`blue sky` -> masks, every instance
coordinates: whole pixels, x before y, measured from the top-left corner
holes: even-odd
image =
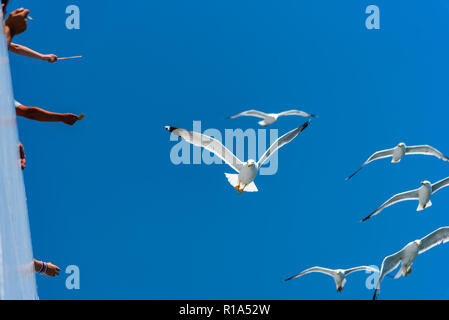
[[[39,51],[63,56],[84,55],[83,60],[52,64],[14,56],[10,57],[16,100],[60,112],[86,113],[86,119],[73,127],[19,120],[20,137],[26,149],[28,164],[25,175],[34,254],[36,258],[54,262],[64,270],[70,264],[81,268],[81,290],[66,290],[64,272],[56,279],[37,277],[39,296],[43,299],[370,299],[373,293],[365,288],[365,273],[353,274],[341,295],[336,292],[332,279],[316,273],[284,284],[283,279],[314,265],[334,268],[381,264],[384,257],[441,226],[448,225],[449,190],[441,190],[433,199],[433,207],[417,214],[415,202],[402,203],[389,208],[363,225],[358,222],[393,194],[415,188],[425,179],[433,182],[449,176],[448,164],[432,157],[408,157],[395,166],[384,160],[369,165],[349,182],[344,181],[373,151],[394,146],[402,141],[410,145],[429,144],[448,154],[449,144],[446,136],[449,96],[447,88],[449,45],[447,41],[449,7],[442,1],[292,1],[136,1],[72,1],[48,1],[12,0],[11,8],[23,6],[29,8],[34,21],[29,23],[29,30],[14,41]],[[244,110],[249,106],[273,113],[296,107],[319,115],[305,132],[279,152],[279,169],[276,175],[257,177],[258,193],[238,196],[225,179],[224,172],[232,172],[226,165],[172,165],[169,155],[174,144],[163,127],[169,125],[191,129],[193,120],[202,120],[202,128],[258,128],[255,119],[224,120],[228,116]],[[396,280],[387,278],[382,285],[381,299],[449,299],[449,279],[446,268],[449,247],[440,246],[419,257],[410,276]],[[381,31],[365,29],[365,8],[374,3],[381,9]],[[81,30],[65,29],[65,7],[76,3],[81,9]],[[282,134],[303,123],[301,118],[290,117],[272,125]]]

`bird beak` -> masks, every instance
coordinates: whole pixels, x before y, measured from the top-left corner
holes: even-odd
[[[422,185],[424,185],[424,182],[421,182]]]
[[[248,162],[247,166],[250,167],[253,165],[249,163]]]

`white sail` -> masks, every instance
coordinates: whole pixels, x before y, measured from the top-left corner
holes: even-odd
[[[25,192],[23,177],[19,164],[18,137],[10,72],[6,41],[3,28],[3,23],[0,23],[0,299],[14,300],[19,299],[37,299],[37,294],[30,234]],[[0,10],[0,18],[3,22],[2,14]]]

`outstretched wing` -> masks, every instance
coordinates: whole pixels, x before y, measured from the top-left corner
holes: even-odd
[[[316,266],[305,270],[300,273],[285,280],[283,281],[288,281],[302,276],[306,274],[315,272],[322,273],[332,276],[332,277],[335,276],[336,272],[334,270],[320,267]]]
[[[397,268],[401,262],[401,261],[403,250],[400,251],[392,255],[386,257],[383,261],[381,268],[380,275],[378,280],[373,298],[374,301],[378,295],[380,291],[380,286],[382,281],[386,275],[387,275]]]
[[[376,215],[384,209],[396,203],[409,200],[415,200],[419,199],[418,190],[419,189],[414,189],[416,190],[413,190],[397,194],[384,203],[377,209],[367,217],[362,220],[361,222],[365,221],[372,217]]]
[[[436,230],[420,240],[419,250],[419,254],[423,253],[432,248],[440,244],[445,243],[449,241],[449,227],[443,227]]]
[[[436,157],[445,161],[449,162],[449,158],[436,149],[428,145],[421,145],[417,146],[410,146],[406,147],[406,154],[415,154],[432,155]]]
[[[345,270],[345,275],[348,275],[354,272],[363,271],[378,272],[378,269],[368,266],[358,266],[360,267],[356,267]]]
[[[256,110],[248,110],[236,115],[230,117],[228,117],[232,119],[235,118],[242,116],[251,116],[265,119],[265,118],[269,117],[266,113]]]
[[[278,114],[278,116],[286,116],[293,115],[305,117],[316,117],[316,115],[302,111],[298,110],[287,110],[289,111],[285,111]]]
[[[393,155],[393,150],[395,149],[387,149],[385,150],[384,150],[376,152],[372,155],[363,163],[361,167],[348,177],[345,179],[347,180],[351,179],[354,175],[358,173],[365,165],[373,161],[384,158],[389,157]]]
[[[446,178],[441,180],[433,184],[432,185],[432,194],[445,187],[449,185],[449,177]]]
[[[208,136],[195,132],[189,131],[187,130],[169,126],[165,126],[166,130],[180,137],[184,140],[196,146],[204,147],[207,150],[213,153],[217,156],[224,161],[236,171],[239,173],[244,164],[230,151],[220,142],[217,140]]]
[[[257,163],[257,166],[260,167],[264,164],[273,153],[283,146],[287,144],[295,138],[309,125],[310,121],[311,120],[309,120],[301,126],[287,133],[281,137],[276,140],[270,147],[262,156]]]

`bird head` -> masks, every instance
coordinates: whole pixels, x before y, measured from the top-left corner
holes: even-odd
[[[402,142],[398,144],[398,147],[403,148],[401,147],[405,147],[405,143]]]
[[[421,240],[416,240],[415,242],[418,247],[421,245]]]
[[[432,184],[428,181],[426,180],[424,181],[422,181],[421,184],[425,186],[427,185],[428,186]]]
[[[247,165],[248,167],[252,167],[256,165],[256,162],[253,160],[248,160]]]

